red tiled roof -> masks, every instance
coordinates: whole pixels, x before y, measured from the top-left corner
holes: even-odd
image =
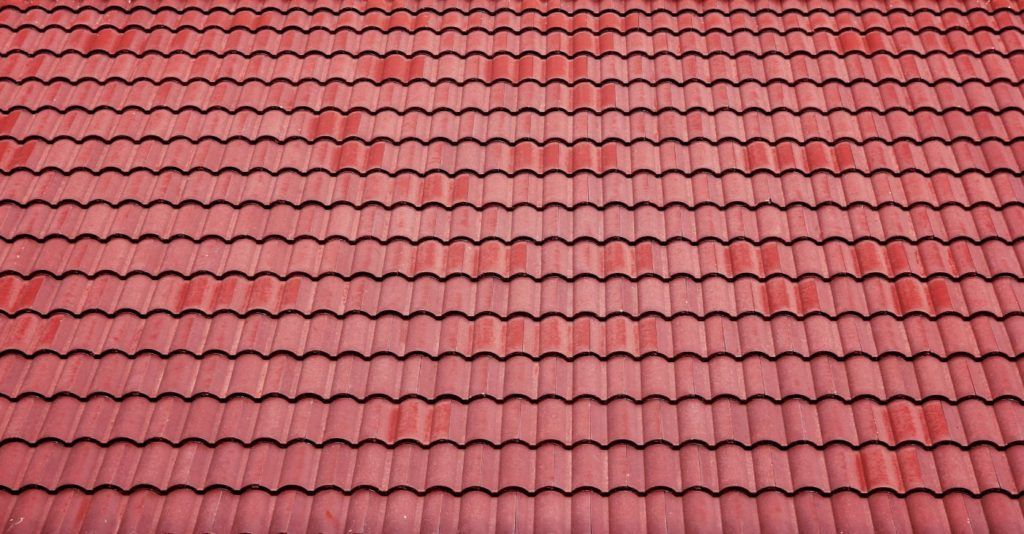
[[[0,525],[18,531],[640,532],[709,531],[1024,531],[1024,22],[1017,2],[854,1],[350,2],[122,2],[13,2],[0,7],[0,499]]]

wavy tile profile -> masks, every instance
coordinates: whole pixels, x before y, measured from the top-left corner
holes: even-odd
[[[316,0],[19,2],[0,5],[0,458],[0,524],[13,532],[146,531],[183,532],[867,532],[1024,531],[1024,8],[1017,0],[818,0],[813,2],[658,0],[327,2]]]

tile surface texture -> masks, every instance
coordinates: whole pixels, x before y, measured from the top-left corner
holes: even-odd
[[[16,2],[0,4],[0,525],[8,532],[142,531],[511,532],[1022,532],[1024,526],[1024,4],[1011,0],[814,0],[344,1],[301,0]]]

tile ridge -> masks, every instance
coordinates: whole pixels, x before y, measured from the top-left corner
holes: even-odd
[[[987,282],[1005,279],[1024,283],[1024,276],[1008,272],[989,274],[973,271],[954,274],[946,272],[933,272],[926,274],[903,272],[892,274],[876,271],[857,274],[850,272],[836,272],[826,275],[814,272],[791,274],[785,272],[724,274],[717,272],[708,272],[698,275],[686,272],[679,272],[667,275],[655,272],[637,274],[615,273],[600,275],[586,272],[570,274],[548,272],[540,275],[524,272],[505,274],[494,271],[486,271],[476,274],[457,272],[442,274],[432,271],[410,273],[399,271],[386,271],[376,272],[357,270],[349,272],[329,271],[314,274],[306,271],[292,270],[288,272],[261,270],[248,272],[236,269],[217,271],[203,269],[186,272],[172,269],[160,271],[138,269],[122,270],[105,268],[87,271],[76,269],[57,271],[46,269],[0,269],[0,277],[11,277],[26,281],[36,278],[60,280],[75,278],[90,280],[109,278],[124,281],[134,278],[143,278],[154,281],[164,278],[174,278],[189,281],[205,277],[220,281],[232,278],[240,278],[250,281],[260,278],[272,278],[279,281],[298,279],[313,281],[336,279],[348,282],[359,279],[369,279],[377,283],[393,278],[411,282],[422,280],[445,282],[456,280],[509,282],[523,279],[538,283],[548,280],[556,280],[569,283],[584,280],[603,282],[618,280],[633,282],[652,280],[668,283],[677,280],[687,280],[698,283],[711,280],[731,282],[746,280],[762,283],[778,280],[794,283],[809,280],[827,283],[847,279],[857,282],[876,280],[894,283],[903,280],[911,280],[924,283],[935,280],[944,280],[955,283],[976,279]]]
[[[263,32],[271,32],[279,35],[289,32],[308,34],[319,32],[335,35],[345,32],[352,33],[414,34],[420,32],[440,36],[449,33],[467,36],[473,33],[485,33],[491,37],[502,32],[518,36],[530,34],[575,36],[611,34],[622,37],[635,34],[651,37],[659,35],[679,36],[693,34],[702,37],[717,35],[728,37],[747,34],[784,36],[798,34],[810,37],[821,34],[837,37],[848,33],[863,37],[873,33],[891,37],[904,32],[917,37],[929,33],[945,34],[962,33],[973,36],[983,34],[1001,36],[1005,33],[1023,33],[1024,29],[1009,25],[940,25],[932,24],[916,25],[907,24],[887,27],[879,25],[836,27],[817,27],[813,29],[791,26],[783,28],[769,27],[749,28],[743,27],[735,28],[715,27],[705,28],[683,27],[676,28],[635,26],[624,28],[609,25],[601,27],[576,27],[571,29],[564,27],[516,27],[508,25],[476,25],[436,27],[432,26],[399,27],[378,25],[358,26],[351,24],[328,25],[316,24],[303,25],[295,24],[273,25],[261,22],[256,25],[215,25],[197,26],[193,24],[172,25],[163,23],[148,25],[137,23],[114,24],[110,23],[39,24],[32,22],[17,24],[0,21],[0,29],[13,32],[32,31],[42,32],[55,31],[73,32],[78,31],[113,31],[121,33],[132,31],[154,32],[158,31],[203,33],[212,31],[245,33],[253,35]]]
[[[914,361],[928,358],[946,362],[959,359],[981,362],[991,359],[1014,361],[1024,358],[1024,353],[1009,353],[997,351],[970,352],[956,351],[944,354],[926,350],[909,353],[886,351],[877,354],[860,351],[841,353],[826,351],[785,351],[769,354],[762,351],[697,353],[687,351],[671,354],[652,351],[611,351],[607,354],[585,351],[568,354],[552,351],[535,354],[520,351],[501,354],[489,351],[466,353],[454,351],[443,351],[436,353],[414,350],[402,353],[380,350],[365,353],[352,350],[347,350],[334,353],[321,350],[313,350],[301,353],[283,349],[264,351],[245,349],[235,352],[214,349],[198,352],[187,349],[159,350],[155,349],[141,349],[133,352],[120,349],[107,349],[96,351],[85,349],[70,349],[63,351],[52,349],[40,349],[30,352],[13,348],[4,348],[0,353],[0,357],[19,357],[27,359],[54,357],[64,360],[77,357],[99,359],[115,355],[132,360],[147,357],[153,357],[165,360],[176,357],[189,357],[200,360],[207,358],[222,357],[231,360],[252,357],[267,360],[278,357],[300,360],[321,357],[335,359],[352,357],[367,361],[379,357],[391,357],[402,360],[419,357],[436,361],[446,358],[456,358],[466,361],[488,358],[502,360],[525,358],[535,362],[547,359],[558,359],[568,362],[585,358],[594,358],[604,362],[620,358],[638,361],[648,358],[657,358],[669,362],[690,359],[706,362],[719,358],[741,361],[751,358],[759,358],[770,362],[786,358],[795,358],[808,363],[816,359],[827,359],[842,361],[861,358],[876,362],[891,359]]]
[[[202,317],[208,319],[225,316],[242,319],[260,316],[271,319],[328,317],[340,320],[355,317],[370,319],[395,318],[405,321],[418,317],[428,317],[435,320],[458,318],[472,321],[490,318],[505,322],[520,319],[538,322],[554,318],[570,321],[589,319],[603,322],[616,318],[622,318],[632,321],[654,318],[669,321],[681,318],[690,318],[701,321],[720,317],[732,321],[752,317],[767,321],[785,318],[802,321],[814,318],[822,318],[832,321],[847,318],[866,320],[889,318],[900,321],[916,318],[934,322],[946,318],[954,318],[969,321],[980,318],[989,318],[1000,322],[1024,316],[1024,310],[1002,311],[984,310],[965,313],[957,310],[945,310],[935,313],[918,310],[911,310],[900,313],[888,310],[865,312],[857,310],[846,310],[835,312],[812,310],[798,313],[790,310],[771,311],[747,310],[736,312],[717,310],[700,313],[688,310],[679,310],[669,313],[653,310],[634,312],[615,310],[600,314],[594,311],[581,311],[570,314],[560,311],[533,312],[521,310],[504,313],[488,310],[470,313],[460,309],[440,312],[418,309],[409,312],[393,309],[385,309],[372,312],[356,308],[339,311],[325,308],[303,309],[291,307],[275,310],[256,308],[245,311],[227,308],[210,311],[197,307],[184,307],[179,310],[164,308],[154,308],[143,311],[132,308],[107,309],[93,307],[75,310],[64,308],[55,308],[45,311],[29,308],[14,310],[0,310],[0,318],[13,319],[32,317],[42,319],[65,317],[77,319],[99,316],[109,319],[126,316],[142,319],[167,316],[177,320],[186,317]]]
[[[1024,446],[1024,438],[999,443],[986,439],[973,440],[962,442],[952,439],[944,439],[927,442],[915,439],[902,439],[895,443],[877,439],[854,442],[843,439],[832,439],[820,442],[803,439],[782,443],[765,439],[747,443],[732,439],[711,442],[699,439],[690,439],[680,442],[670,442],[663,439],[654,439],[638,442],[625,438],[602,441],[591,439],[579,439],[570,443],[548,438],[532,442],[518,438],[507,439],[497,442],[482,438],[459,440],[445,438],[423,441],[413,438],[386,440],[379,438],[366,438],[355,440],[334,437],[322,440],[299,437],[283,440],[266,436],[249,439],[234,437],[220,437],[212,440],[203,437],[189,436],[182,439],[171,439],[163,436],[149,437],[140,440],[124,436],[101,439],[91,436],[79,436],[69,439],[47,436],[32,440],[21,437],[0,437],[0,446],[16,444],[32,448],[48,445],[71,447],[82,444],[88,444],[103,448],[124,444],[135,447],[144,447],[158,444],[178,448],[189,445],[197,445],[210,448],[226,445],[237,445],[247,449],[270,444],[282,450],[297,445],[304,445],[319,449],[334,445],[338,445],[355,448],[372,445],[392,450],[411,445],[425,450],[438,446],[448,446],[463,450],[482,446],[498,450],[511,446],[522,447],[532,451],[553,447],[569,450],[580,447],[592,447],[604,451],[624,447],[640,450],[653,447],[661,447],[676,450],[693,447],[714,451],[725,448],[737,448],[747,451],[766,448],[784,451],[809,448],[820,452],[832,448],[844,448],[856,451],[872,448],[881,448],[894,452],[905,449],[913,449],[931,452],[952,447],[965,452],[975,448],[987,448],[1002,452]]]
[[[385,400],[392,403],[416,400],[431,404],[446,401],[467,405],[475,401],[485,400],[500,404],[523,401],[534,404],[552,400],[567,403],[589,401],[604,405],[622,401],[640,404],[657,401],[675,405],[690,401],[699,401],[708,404],[726,400],[745,405],[754,402],[766,401],[776,405],[783,405],[794,400],[813,405],[829,402],[837,402],[847,405],[869,402],[883,406],[897,402],[904,402],[919,406],[936,401],[955,406],[968,403],[978,403],[989,406],[1008,402],[1024,406],[1024,398],[1006,394],[987,397],[972,393],[955,398],[936,394],[917,396],[899,393],[884,398],[873,394],[842,395],[837,393],[826,393],[813,397],[802,394],[789,394],[773,395],[759,393],[742,396],[730,393],[722,393],[710,395],[689,394],[672,397],[661,394],[650,394],[639,397],[631,396],[623,393],[606,396],[591,394],[581,394],[570,397],[551,393],[532,396],[515,392],[501,397],[485,393],[466,395],[444,393],[430,397],[417,393],[409,393],[397,396],[384,393],[373,393],[358,395],[347,393],[336,393],[329,395],[308,392],[292,395],[279,392],[266,392],[260,395],[239,391],[222,394],[207,392],[187,394],[176,391],[164,391],[154,394],[134,390],[117,393],[106,391],[92,391],[84,393],[63,390],[44,393],[37,391],[22,391],[16,394],[0,391],[0,399],[10,402],[18,402],[30,399],[52,402],[65,398],[83,402],[102,398],[118,402],[130,399],[141,399],[151,403],[173,398],[187,403],[206,398],[223,404],[239,398],[259,403],[273,399],[295,404],[310,400],[326,404],[341,400],[348,400],[363,404],[376,400]]]
[[[440,9],[429,7],[418,9],[369,7],[362,9],[351,7],[334,8],[322,6],[313,8],[299,7],[282,8],[274,6],[258,9],[248,6],[240,6],[233,9],[226,6],[203,7],[199,6],[178,7],[167,5],[155,7],[144,5],[133,5],[129,7],[113,4],[100,7],[89,5],[72,6],[60,3],[52,6],[10,4],[3,7],[0,12],[9,9],[17,13],[26,14],[31,11],[40,11],[49,16],[63,11],[75,14],[90,12],[105,14],[116,12],[127,14],[138,12],[153,14],[168,12],[180,16],[193,12],[205,15],[220,13],[235,15],[243,13],[258,15],[270,13],[285,15],[296,13],[307,15],[325,14],[338,15],[349,13],[359,16],[375,13],[390,15],[401,13],[415,15],[424,13],[469,15],[476,14],[492,15],[501,14],[517,15],[534,14],[544,16],[556,14],[572,16],[581,14],[597,16],[604,15],[640,15],[649,16],[661,14],[677,16],[687,14],[699,16],[741,14],[755,16],[763,14],[784,15],[811,15],[818,14],[835,16],[841,14],[861,15],[870,14],[894,14],[912,16],[923,14],[939,16],[951,14],[964,17],[974,14],[996,14],[1003,13],[1024,15],[1024,9],[1014,9],[1008,6],[1000,6],[995,8],[975,7],[966,8],[944,7],[938,9],[927,7],[894,7],[885,10],[873,7],[863,9],[843,8],[834,9],[818,8],[805,9],[793,8],[774,9],[770,8],[757,9],[741,8],[724,9],[714,8],[699,10],[692,8],[672,10],[665,8],[645,10],[636,8],[626,9],[583,9],[569,10],[560,8],[545,10],[534,8],[521,9],[472,7],[467,9],[458,7]]]
[[[882,494],[887,494],[902,498],[917,494],[924,494],[939,498],[956,495],[979,499],[989,495],[1001,495],[1015,499],[1024,498],[1024,491],[1012,491],[999,487],[989,487],[979,491],[961,487],[950,488],[939,491],[925,487],[915,487],[901,491],[888,487],[881,487],[864,490],[848,486],[825,489],[812,486],[802,486],[791,490],[776,486],[765,486],[754,490],[741,486],[726,486],[716,490],[705,486],[686,486],[682,489],[659,485],[653,485],[644,489],[628,486],[618,486],[608,489],[603,489],[592,486],[581,486],[569,489],[548,486],[532,489],[516,486],[509,486],[497,490],[480,486],[469,486],[459,489],[439,485],[420,488],[404,485],[396,485],[383,489],[378,485],[360,484],[348,487],[331,484],[308,487],[290,484],[272,488],[251,483],[240,489],[223,484],[213,484],[201,487],[179,484],[162,487],[146,483],[125,487],[110,483],[99,484],[89,487],[78,484],[61,484],[53,487],[35,483],[14,487],[0,485],[0,493],[19,494],[31,491],[41,491],[51,495],[67,491],[76,491],[90,495],[106,490],[111,490],[124,494],[140,492],[149,492],[164,496],[180,490],[187,490],[201,494],[217,491],[226,491],[236,495],[253,492],[261,492],[274,496],[289,492],[295,492],[311,495],[331,491],[352,494],[366,491],[382,495],[404,492],[422,496],[434,493],[442,493],[457,497],[478,493],[496,496],[507,494],[518,494],[533,498],[548,493],[556,493],[566,496],[589,493],[605,497],[624,493],[633,494],[641,497],[656,493],[665,493],[680,496],[691,493],[702,493],[714,497],[737,493],[752,497],[768,494],[780,494],[790,497],[806,494],[813,494],[828,497],[850,494],[865,497]]]

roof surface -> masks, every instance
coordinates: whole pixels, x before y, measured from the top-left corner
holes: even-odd
[[[1024,27],[1017,2],[845,1],[737,2],[170,2],[13,2],[0,7],[0,523],[11,531],[102,531],[644,531],[1024,531],[1024,266]]]

